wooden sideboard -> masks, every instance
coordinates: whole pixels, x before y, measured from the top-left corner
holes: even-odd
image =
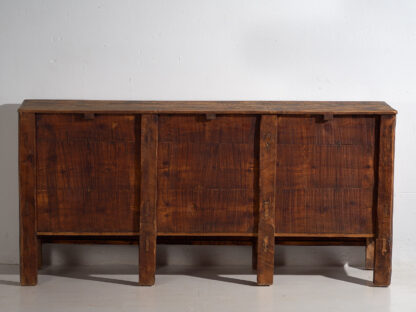
[[[116,243],[139,244],[139,285],[154,285],[157,243],[188,244],[240,244],[253,246],[253,266],[257,271],[258,285],[273,284],[275,244],[316,245],[366,245],[366,267],[374,270],[374,284],[378,286],[390,285],[392,244],[392,220],[395,110],[383,102],[294,102],[248,101],[244,102],[124,101],[26,100],[19,109],[20,242],[21,285],[36,285],[37,271],[41,265],[42,243]]]

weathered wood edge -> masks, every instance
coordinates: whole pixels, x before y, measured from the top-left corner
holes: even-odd
[[[370,270],[374,269],[374,249],[375,243],[373,238],[367,238],[366,241],[366,245],[365,254],[366,252],[365,259],[365,269]]]
[[[140,206],[140,223],[139,266],[139,284],[143,286],[149,286],[154,285],[155,281],[157,232],[156,213],[157,189],[157,157],[158,135],[158,116],[153,114],[150,115],[144,114],[141,117],[141,151]]]
[[[395,124],[396,120],[395,116],[380,116],[379,149],[378,172],[377,204],[376,213],[376,229],[374,269],[374,274],[373,281],[375,286],[389,286],[391,281],[392,261],[392,226],[393,208],[394,164]]]
[[[38,243],[36,233],[36,202],[35,198],[36,186],[36,119],[34,113],[24,113],[20,112],[19,115],[19,205],[20,252],[20,284],[23,286],[32,286],[37,284],[38,254]]]
[[[260,167],[259,172],[259,217],[258,230],[257,253],[257,285],[269,285],[273,284],[274,265],[275,231],[275,186],[276,182],[277,132],[277,115],[262,115],[260,122],[260,143],[259,154],[260,152],[259,163]]]
[[[40,100],[28,99],[23,102],[18,111],[49,113],[86,113],[90,112],[119,114],[117,113],[158,114],[202,114],[206,113],[219,114],[322,114],[330,112],[336,115],[369,115],[396,114],[397,112],[385,102],[379,101],[131,101],[75,100]]]

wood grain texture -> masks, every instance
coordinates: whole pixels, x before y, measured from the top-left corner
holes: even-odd
[[[157,173],[158,153],[157,155],[158,145],[158,115],[149,115],[143,114],[141,120],[141,183],[140,202],[140,235],[139,258],[139,284],[143,286],[152,286],[155,282],[156,258],[156,245],[157,229],[156,214],[158,186]]]
[[[38,253],[38,243],[36,235],[36,203],[35,199],[36,185],[36,123],[35,114],[31,113],[19,113],[19,185],[20,231],[20,284],[23,286],[37,285]]]
[[[366,267],[374,266],[374,285],[389,286],[391,273],[393,175],[395,110],[383,102],[349,102],[191,101],[68,101],[30,100],[19,108],[19,156],[21,285],[36,285],[37,267],[41,265],[41,247],[43,243],[70,243],[139,244],[139,284],[152,286],[155,282],[156,244],[244,245],[253,247],[252,257],[259,285],[273,284],[275,244],[296,245],[349,245],[366,246]]]
[[[276,163],[277,151],[276,147],[277,139],[277,116],[273,115],[270,116],[262,115],[260,125],[260,163],[259,178],[259,217],[258,230],[257,253],[257,285],[269,285],[273,284],[274,265],[274,256],[275,212],[276,172]]]
[[[140,133],[135,116],[119,115],[112,116],[106,115],[96,115],[94,119],[87,120],[80,114],[38,114],[37,119],[37,208],[38,231],[43,232],[128,232],[139,231],[138,172],[138,139]]]
[[[375,250],[374,273],[373,281],[375,286],[389,286],[391,281],[392,259],[392,223],[393,213],[394,159],[395,125],[396,121],[395,116],[380,116],[379,147],[378,174],[377,204],[376,215],[376,231]]]
[[[169,236],[157,236],[157,244],[176,244],[183,245],[187,244],[194,245],[234,245],[253,246],[253,243],[257,243],[257,238],[240,236],[229,237],[217,236],[177,236],[173,237]],[[83,244],[116,244],[139,245],[139,235],[131,235],[117,236],[113,235],[103,236],[102,235],[96,236],[90,235],[92,236],[76,235],[68,236],[51,235],[53,236],[40,236],[43,243]],[[274,239],[276,245],[288,245],[311,246],[365,246],[366,242],[365,238],[334,238],[298,237],[288,237],[282,238],[278,237]]]
[[[277,137],[277,159],[276,163],[277,171],[276,220],[276,232],[284,233],[309,234],[359,234],[364,235],[373,233],[373,216],[372,218],[374,189],[375,117],[353,116],[343,117],[335,116],[332,120],[324,121],[317,117],[291,116],[278,118]]]
[[[384,102],[344,101],[237,101],[98,101],[76,100],[25,100],[19,110],[29,112],[46,112],[50,113],[57,112],[68,113],[89,112],[112,113],[127,113],[125,112],[144,114],[156,113],[171,114],[181,114],[185,113],[194,114],[200,113],[229,114],[297,114],[301,113],[322,114],[328,116],[331,114],[396,114],[396,111]]]
[[[365,265],[365,269],[370,270],[374,269],[374,254],[375,242],[373,238],[367,238],[366,242],[366,246]]]
[[[166,233],[187,233],[191,234],[204,233],[254,233],[255,221],[255,204],[256,166],[255,145],[257,118],[253,116],[224,116],[218,115],[215,120],[207,120],[202,116],[168,115],[160,115],[159,120],[158,172],[158,199],[157,218],[159,234]]]

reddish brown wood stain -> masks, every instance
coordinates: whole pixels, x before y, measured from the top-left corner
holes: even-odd
[[[19,148],[21,285],[34,285],[37,281],[37,267],[41,265],[41,242],[139,244],[139,272],[141,285],[154,285],[157,243],[202,244],[237,244],[253,246],[253,266],[257,269],[258,285],[270,285],[273,281],[275,244],[322,245],[366,245],[366,267],[374,270],[374,285],[389,286],[391,273],[391,253],[395,110],[383,102],[277,102],[261,101],[205,102],[28,100],[19,108]]]
[[[113,232],[129,232],[138,231],[139,227],[138,219],[139,215],[138,198],[137,194],[139,186],[136,182],[135,164],[139,158],[136,147],[139,142],[136,138],[141,136],[136,130],[136,116],[108,115],[97,115],[93,120],[85,120],[82,115],[73,114],[65,115],[53,114],[43,115],[39,114],[37,118],[37,209],[38,231],[45,232],[92,232],[96,231]]]
[[[214,120],[207,121],[204,116],[169,116],[161,115],[159,122],[158,175],[158,203],[157,216],[159,233],[170,232],[200,233],[219,232],[242,233],[254,232],[255,223],[254,219],[255,203],[254,199],[255,175],[255,143],[257,118],[253,116],[219,116]]]
[[[277,134],[278,138],[277,149],[277,187],[276,210],[276,233],[331,233],[366,234],[373,232],[372,215],[374,188],[375,117],[336,117],[330,121],[324,122],[318,117],[280,117],[278,121]]]

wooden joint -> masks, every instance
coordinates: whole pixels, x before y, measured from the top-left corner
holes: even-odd
[[[214,113],[210,113],[206,114],[206,119],[209,120],[215,120],[216,118],[216,114]]]
[[[83,116],[85,120],[93,120],[95,118],[95,114],[93,113],[84,113]]]
[[[331,113],[326,113],[324,114],[323,115],[323,121],[325,122],[333,120],[333,114]]]

